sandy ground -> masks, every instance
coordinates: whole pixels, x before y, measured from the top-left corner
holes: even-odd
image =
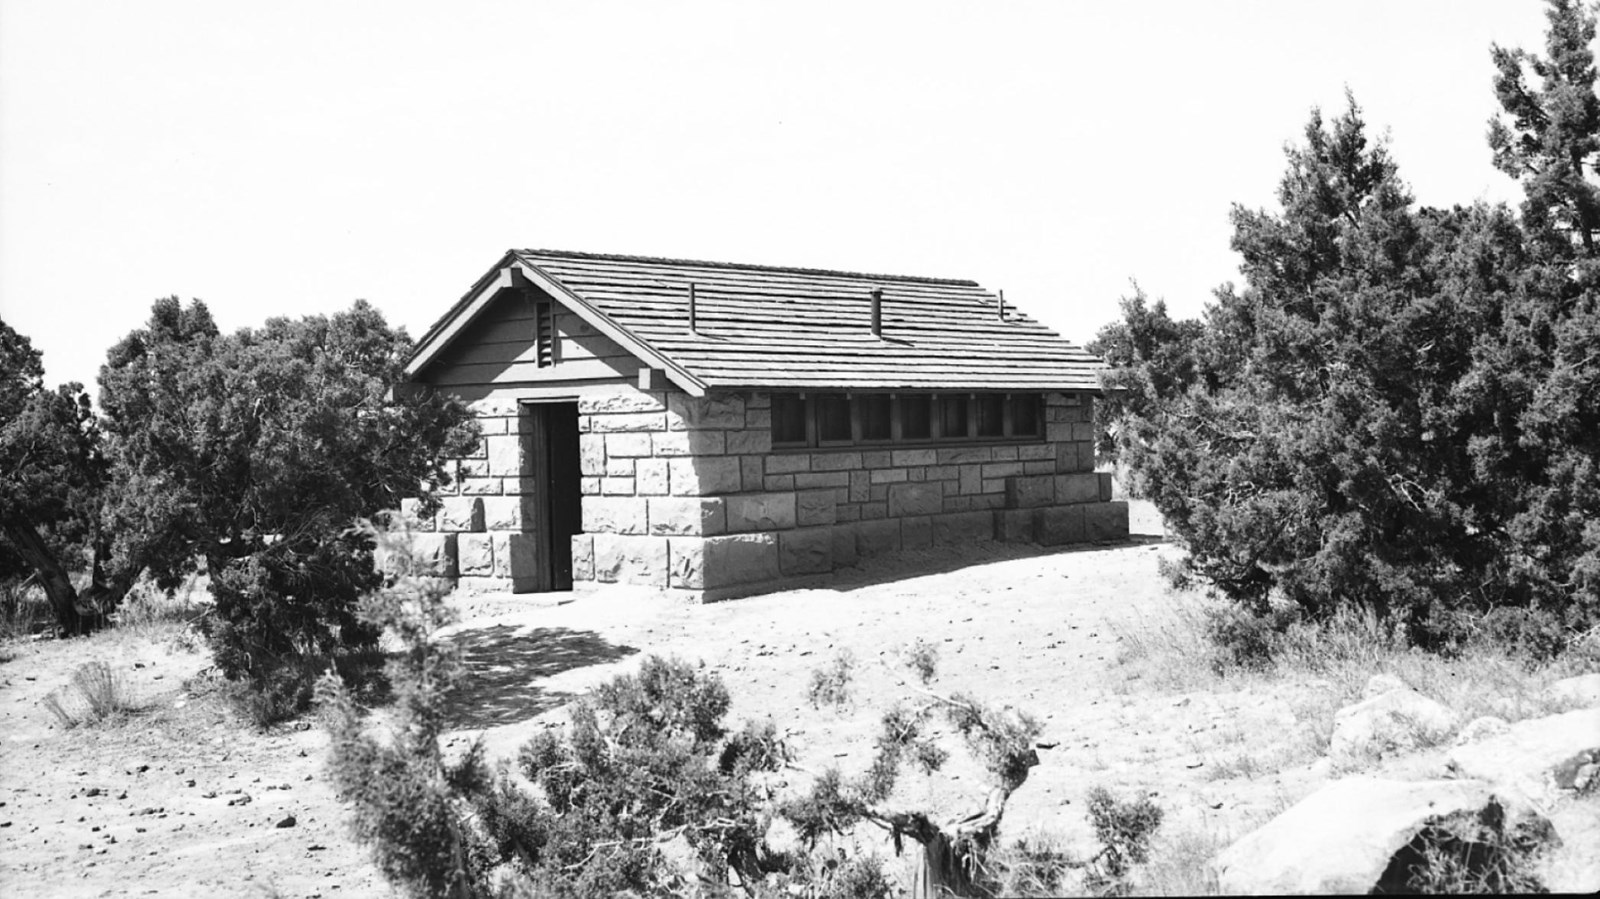
[[[878,716],[894,699],[912,696],[897,653],[918,637],[939,647],[939,690],[964,691],[1030,712],[1045,722],[1040,764],[1007,809],[1007,835],[1043,832],[1088,849],[1083,796],[1098,784],[1126,796],[1148,794],[1167,811],[1166,829],[1222,840],[1251,829],[1325,780],[1325,769],[1293,758],[1314,703],[1315,683],[1268,690],[1171,694],[1144,686],[1117,663],[1119,634],[1135,630],[1175,601],[1156,571],[1158,558],[1174,551],[1147,510],[1135,509],[1135,538],[1126,544],[1058,551],[995,544],[928,552],[838,573],[821,587],[703,606],[678,605],[613,591],[558,604],[505,595],[462,597],[463,623],[448,638],[461,645],[473,676],[459,699],[458,746],[481,733],[493,756],[509,756],[536,729],[560,721],[564,702],[653,653],[697,660],[724,678],[734,699],[730,720],[772,718],[788,736],[801,765],[858,771],[866,765]],[[326,737],[306,724],[259,734],[233,717],[202,673],[205,653],[114,632],[86,641],[37,641],[6,647],[0,674],[0,893],[8,897],[162,895],[388,896],[363,849],[353,844],[322,770]],[[90,658],[105,661],[122,674],[146,710],[121,723],[65,729],[41,701]],[[908,781],[896,798],[948,813],[979,807],[987,786],[978,768],[957,763],[938,776]],[[843,649],[858,660],[854,708],[815,710],[805,700],[810,673]],[[1248,760],[1277,755],[1296,764],[1280,770],[1255,770]]]

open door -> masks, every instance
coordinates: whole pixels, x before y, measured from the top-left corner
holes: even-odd
[[[513,555],[512,575],[514,592],[568,591],[572,589],[571,537],[581,531],[581,501],[577,403],[524,403],[521,408],[523,451],[522,530],[529,537],[532,553]]]

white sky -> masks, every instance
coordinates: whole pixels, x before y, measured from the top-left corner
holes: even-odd
[[[152,299],[170,294],[204,299],[224,329],[341,307],[365,297],[417,337],[508,247],[542,247],[975,279],[1077,342],[1112,320],[1132,278],[1184,316],[1197,314],[1215,286],[1238,277],[1227,217],[1231,203],[1271,205],[1287,141],[1297,140],[1312,105],[1336,115],[1350,86],[1376,134],[1389,129],[1401,173],[1424,205],[1519,198],[1515,185],[1493,170],[1483,134],[1494,107],[1489,44],[1543,49],[1544,5],[1533,0],[1326,0],[1322,2],[758,3],[85,2],[0,0],[0,315],[44,352],[48,380],[93,383],[108,346],[146,320]]]

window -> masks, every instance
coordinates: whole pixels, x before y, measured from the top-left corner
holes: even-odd
[[[804,399],[796,394],[774,394],[772,401],[772,441],[775,446],[793,445],[802,446],[807,445],[806,406]]]
[[[854,397],[853,404],[857,418],[858,431],[855,438],[861,442],[882,442],[889,441],[892,435],[891,418],[891,400],[887,394],[865,394]]]
[[[968,397],[963,395],[941,395],[936,399],[939,410],[939,436],[945,438],[963,438],[969,435],[968,422]]]
[[[1040,396],[1033,394],[1014,394],[1010,396],[1011,418],[1011,435],[1018,437],[1037,437],[1043,434]]]
[[[816,426],[818,443],[822,445],[838,443],[849,443],[853,439],[850,403],[847,397],[840,395],[829,395],[825,394],[816,396]]]
[[[1005,435],[1004,426],[1005,394],[983,394],[976,398],[977,437],[1001,437]]]
[[[1040,394],[970,393],[951,394],[825,393],[775,393],[772,397],[772,444],[779,449],[924,442],[1001,441],[1039,440],[1043,435],[1043,399]]]
[[[931,423],[932,419],[932,397],[927,395],[896,396],[895,401],[898,407],[901,440],[926,440],[932,437]]]

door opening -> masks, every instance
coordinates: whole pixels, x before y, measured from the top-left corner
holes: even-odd
[[[522,423],[522,531],[531,541],[532,553],[513,553],[511,570],[514,592],[568,591],[572,589],[571,537],[581,532],[581,500],[577,403],[523,403],[519,417]]]

